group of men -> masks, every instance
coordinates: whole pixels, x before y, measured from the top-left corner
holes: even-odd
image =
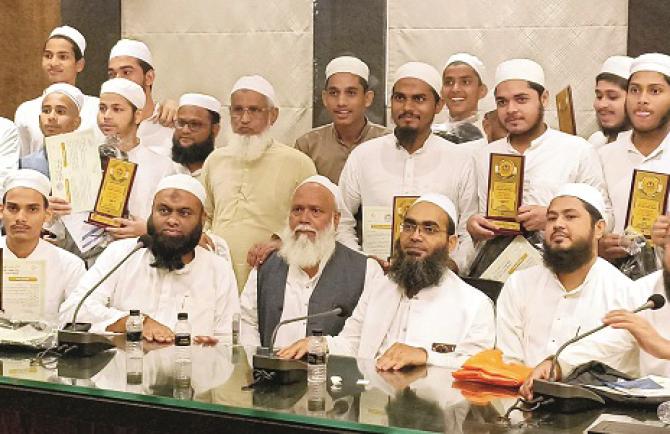
[[[475,56],[462,52],[449,57],[441,73],[426,62],[408,62],[395,71],[389,103],[394,130],[370,122],[365,115],[375,96],[369,87],[369,67],[357,57],[341,56],[327,64],[322,100],[333,122],[303,134],[292,147],[275,140],[271,129],[279,115],[279,101],[271,83],[259,75],[241,76],[230,90],[229,117],[222,117],[222,103],[210,94],[186,93],[176,102],[157,103],[151,94],[156,75],[150,49],[141,41],[122,39],[109,52],[108,75],[97,97],[84,95],[76,86],[76,75],[84,69],[85,39],[74,27],[56,27],[45,43],[41,66],[52,84],[37,98],[19,106],[14,123],[3,120],[0,126],[0,175],[3,187],[2,218],[5,235],[1,240],[7,256],[45,262],[47,279],[41,319],[59,326],[69,321],[82,296],[105,275],[112,273],[84,304],[79,319],[91,322],[95,330],[123,333],[129,309],[142,310],[145,339],[171,343],[178,312],[188,312],[198,342],[229,339],[235,315],[240,314],[242,343],[280,347],[281,357],[302,357],[307,350],[307,336],[319,329],[327,336],[329,352],[375,359],[378,370],[397,370],[409,365],[432,364],[456,368],[478,351],[497,346],[509,360],[538,367],[534,376],[546,376],[546,358],[575,333],[606,321],[616,328],[564,353],[558,364],[563,375],[582,362],[597,358],[627,373],[670,373],[670,363],[649,363],[653,357],[668,358],[670,342],[652,330],[669,322],[668,308],[645,320],[628,312],[642,303],[651,292],[666,292],[662,270],[634,282],[618,269],[629,253],[622,245],[630,187],[634,168],[670,173],[670,161],[665,150],[670,124],[670,56],[656,53],[608,58],[596,80],[595,108],[601,131],[587,140],[552,129],[543,118],[549,99],[543,67],[529,59],[510,59],[498,65],[491,88],[484,83],[484,64]],[[45,138],[90,129],[106,151],[138,165],[125,215],[100,232],[94,247],[83,248],[75,234],[98,229],[87,222],[88,213],[74,212],[65,198],[52,196]],[[525,236],[542,245],[543,264],[512,273],[495,302],[460,277],[479,274],[511,241],[486,214],[491,153],[524,156],[523,195],[516,217]],[[368,207],[392,208],[395,196],[418,196],[403,216],[390,258],[362,253],[361,216]],[[297,322],[280,329],[273,343],[272,332],[281,320],[330,310],[337,305],[345,314]],[[659,253],[668,238],[670,218],[661,216],[654,226],[653,240]],[[478,105],[491,89],[497,109],[480,117]],[[433,121],[446,105],[449,118],[441,125]],[[214,145],[223,128],[221,148]]]

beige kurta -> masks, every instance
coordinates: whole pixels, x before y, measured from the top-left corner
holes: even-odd
[[[250,162],[243,161],[226,147],[216,149],[207,159],[202,170],[201,180],[207,192],[207,204],[208,222],[214,233],[224,238],[229,245],[234,269],[239,289],[243,288],[250,270],[246,260],[248,250],[256,243],[268,241],[273,233],[279,233],[287,221],[291,197],[299,183],[316,172],[313,162],[303,153],[274,141],[269,149],[257,160]]]
[[[383,126],[368,121],[363,129],[354,146],[349,147],[342,142],[338,135],[333,123],[318,127],[308,132],[296,140],[295,147],[310,157],[313,161],[316,167],[318,174],[328,177],[333,183],[337,184],[344,165],[349,155],[354,148],[361,143],[390,133],[388,129]]]

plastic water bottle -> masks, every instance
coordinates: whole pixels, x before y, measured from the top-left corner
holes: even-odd
[[[660,421],[666,425],[670,424],[670,401],[665,401],[660,404],[657,409],[657,415]]]
[[[312,382],[308,383],[307,395],[308,399],[307,405],[308,415],[313,416],[322,417],[326,416],[325,408],[326,386],[325,380],[324,382]]]
[[[132,385],[142,384],[143,362],[142,335],[142,329],[143,325],[139,310],[131,310],[126,322],[126,360],[127,384]]]
[[[322,330],[315,329],[310,337],[308,341],[307,374],[307,379],[309,383],[325,383],[327,374],[326,369],[326,341]]]
[[[175,388],[182,389],[190,389],[191,381],[191,327],[188,321],[188,314],[181,311],[178,315],[178,320],[175,329],[175,363],[174,368]]]

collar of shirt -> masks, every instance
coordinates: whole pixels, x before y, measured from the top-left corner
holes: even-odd
[[[589,270],[583,282],[577,287],[573,289],[568,291],[563,285],[556,274],[552,271],[547,268],[551,274],[552,278],[553,278],[560,289],[564,292],[564,296],[566,297],[578,295],[586,287],[588,288],[593,278],[592,276],[597,275],[599,266],[599,261],[597,258],[596,260]]]
[[[645,156],[639,151],[632,141],[632,131],[625,136],[625,146],[627,153],[632,153],[638,155],[643,158],[643,162],[657,159],[663,155],[661,155],[670,142],[667,135],[664,139],[649,155]]]
[[[360,144],[364,138],[370,128],[369,121],[366,116],[364,126],[361,131],[357,138],[354,140],[354,144]],[[341,139],[339,134],[333,123],[332,129],[335,140],[341,145],[346,147],[348,146]]]
[[[453,119],[450,114],[449,116],[448,114],[448,119],[446,123],[449,124],[454,125],[458,125],[464,123],[470,123],[474,124],[478,122],[479,118],[479,116],[477,112],[474,113],[474,114],[464,119],[458,120]]]
[[[318,283],[319,279],[325,266],[332,256],[332,252],[331,254],[324,258],[320,261],[317,273],[312,277],[310,278],[308,274],[304,270],[299,267],[293,265],[289,265],[287,279],[298,284],[303,285],[308,285],[314,288]]]
[[[546,124],[546,128],[545,132],[538,137],[531,141],[530,145],[525,153],[527,153],[532,150],[536,149],[548,140],[553,135],[555,131]],[[507,145],[508,151],[514,154],[520,154],[512,145],[509,139],[509,135],[505,138]]]

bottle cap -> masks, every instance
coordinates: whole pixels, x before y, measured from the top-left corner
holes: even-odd
[[[323,330],[321,329],[313,329],[312,332],[312,336],[323,336]]]
[[[188,313],[184,312],[180,312],[179,314],[178,312],[178,320],[188,320]]]
[[[130,312],[130,316],[139,316],[140,314],[140,310],[136,309],[131,309]]]

